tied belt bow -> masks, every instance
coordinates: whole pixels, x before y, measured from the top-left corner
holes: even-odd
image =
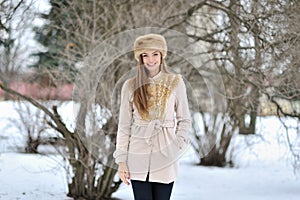
[[[147,121],[143,120],[135,120],[134,123],[135,125],[140,126],[146,127],[146,130],[144,135],[146,143],[149,145],[153,144],[152,143],[152,137],[157,134],[159,148],[162,154],[167,157],[168,155],[166,151],[167,143],[166,139],[165,138],[163,128],[174,128],[175,126],[175,122],[172,120],[166,120],[162,121],[158,119],[154,119],[156,120]]]

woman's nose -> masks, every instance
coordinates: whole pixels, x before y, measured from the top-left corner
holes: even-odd
[[[153,56],[149,56],[149,62],[151,62],[151,64],[154,60]]]

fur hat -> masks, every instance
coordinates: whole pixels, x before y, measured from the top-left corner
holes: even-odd
[[[147,49],[159,50],[161,52],[163,60],[166,57],[167,53],[167,46],[165,38],[161,35],[157,34],[146,34],[148,35],[144,35],[137,38],[134,43],[134,55],[135,59],[139,61],[140,54],[141,54]]]

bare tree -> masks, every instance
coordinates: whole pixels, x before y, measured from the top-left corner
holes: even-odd
[[[266,84],[272,75],[274,71],[280,71],[282,66],[270,64],[275,61],[270,55],[270,51],[274,52],[276,40],[273,36],[284,24],[281,20],[275,23],[274,19],[281,19],[283,13],[285,13],[284,6],[287,2],[275,1],[258,1],[254,0],[250,1],[239,0],[217,1],[206,1],[193,12],[192,19],[200,16],[208,21],[209,26],[202,26],[190,20],[190,25],[195,32],[189,32],[190,36],[206,45],[206,57],[203,62],[206,64],[206,70],[210,70],[210,65],[217,66],[222,77],[222,80],[225,86],[226,108],[222,118],[223,123],[218,123],[220,117],[211,112],[211,115],[215,117],[206,118],[203,114],[204,133],[201,137],[197,134],[195,137],[198,144],[193,145],[199,151],[200,164],[205,165],[212,165],[223,166],[232,161],[227,156],[231,139],[236,134],[255,134],[255,123],[258,112],[261,97],[268,87]],[[201,153],[210,151],[203,158]],[[208,124],[213,124],[212,128],[208,128]],[[208,9],[212,15],[207,14]]]
[[[283,10],[279,14],[272,18],[273,24],[277,26],[276,32],[274,35],[274,41],[269,43],[270,51],[268,52],[269,56],[272,60],[270,73],[266,76],[266,88],[264,88],[263,92],[276,108],[275,114],[277,114],[286,129],[286,134],[289,145],[294,161],[294,169],[299,171],[300,167],[300,100],[300,75],[300,61],[299,57],[300,39],[299,35],[300,27],[300,21],[299,13],[300,5],[298,1],[290,0],[289,1],[281,2],[280,7]],[[289,118],[295,119],[298,122],[293,126],[287,125],[286,122]],[[295,129],[296,136],[292,136],[291,129]]]
[[[64,38],[60,42],[61,47],[55,56],[59,60],[56,70],[49,72],[53,82],[57,87],[65,81],[74,82],[75,86],[74,97],[74,116],[76,124],[73,130],[68,128],[62,118],[63,113],[59,113],[56,105],[49,109],[34,99],[15,92],[4,84],[0,85],[2,89],[31,103],[45,113],[45,121],[48,125],[61,134],[66,143],[66,152],[65,157],[71,169],[68,195],[76,199],[109,199],[112,193],[117,190],[121,182],[115,180],[116,168],[112,155],[114,148],[117,125],[120,88],[125,79],[134,74],[135,63],[131,53],[133,41],[138,35],[155,31],[166,35],[173,55],[168,56],[168,63],[183,74],[189,83],[188,87],[193,89],[188,91],[198,99],[190,98],[190,101],[200,101],[200,107],[195,107],[197,103],[192,102],[192,107],[194,114],[200,110],[199,116],[204,122],[202,135],[195,135],[194,147],[198,152],[201,164],[208,165],[225,166],[229,161],[226,157],[232,137],[239,132],[245,134],[254,133],[255,121],[260,93],[265,87],[267,57],[265,53],[272,48],[271,32],[265,29],[265,25],[273,26],[270,19],[275,15],[276,2],[232,0],[221,1],[207,0],[186,3],[182,1],[170,1],[166,4],[162,1],[138,3],[130,1],[68,1],[57,2],[55,9],[59,10],[57,19],[66,25],[50,27],[64,33]],[[188,36],[194,39],[192,43],[200,45],[200,49],[190,48],[187,41]],[[173,34],[170,29],[181,31],[184,36]],[[213,109],[207,109],[211,104],[205,103],[213,97]],[[200,65],[195,67],[187,63],[183,58],[190,61]],[[209,81],[216,90],[207,87],[204,81]],[[215,80],[211,74],[219,73],[221,78]],[[245,123],[245,116],[251,116],[250,124]],[[159,29],[151,29],[150,26],[163,27]],[[205,20],[198,23],[197,16]],[[211,112],[209,118],[205,115],[207,111]],[[223,82],[225,86],[224,91],[220,87]],[[129,29],[137,30],[130,33]],[[226,97],[226,102],[221,101]],[[138,27],[149,26],[145,28]]]
[[[13,126],[18,128],[20,134],[22,139],[24,139],[25,144],[21,151],[27,153],[38,153],[42,154],[51,152],[63,152],[64,142],[62,138],[57,131],[52,130],[44,121],[46,117],[43,111],[35,107],[28,102],[24,101],[14,100],[14,109],[18,114],[18,118],[10,119],[10,122]],[[51,102],[40,102],[46,107],[51,107]],[[38,149],[43,146],[53,147],[50,149]]]
[[[28,49],[30,45],[23,41],[27,41],[30,36],[30,29],[32,21],[34,14],[32,6],[34,2],[33,0],[25,1],[22,0],[18,1],[9,1],[5,0],[0,3],[0,69],[0,81],[8,87],[11,83],[21,71],[25,69],[26,65],[31,62],[29,62],[29,53]],[[5,99],[9,99],[8,94],[5,94]]]
[[[34,112],[30,105],[22,104],[22,102],[17,102],[17,104],[15,108],[19,115],[20,119],[21,120],[13,120],[12,123],[14,123],[18,128],[21,134],[26,133],[26,137],[25,135],[26,141],[25,152],[28,153],[38,153],[38,147],[42,142],[41,143],[42,138],[41,137],[43,132],[45,132],[46,126],[45,124],[42,124],[40,120],[44,117],[39,115],[41,115],[41,111],[40,110],[36,110],[35,114],[31,113]]]
[[[138,27],[147,22],[147,26],[161,26],[183,28],[182,20],[177,21],[181,16],[168,16],[175,14],[174,10],[187,9],[189,5],[174,0],[165,5],[157,0],[153,3],[148,2],[136,4],[135,2],[127,1],[114,2],[110,1],[66,1],[62,2],[57,1],[54,8],[58,10],[57,20],[61,20],[64,26],[52,27],[59,31],[64,32],[65,39],[60,41],[61,48],[56,55],[59,61],[54,73],[50,72],[54,83],[58,83],[57,78],[62,77],[66,80],[75,82],[74,100],[79,107],[74,108],[76,123],[74,130],[68,129],[55,105],[51,110],[34,99],[15,92],[4,85],[0,85],[2,89],[31,103],[43,111],[46,116],[45,120],[47,124],[62,135],[66,143],[67,153],[64,155],[71,169],[68,195],[76,199],[109,199],[112,193],[116,190],[122,181],[115,181],[116,167],[112,154],[114,150],[117,122],[114,108],[118,106],[121,83],[127,78],[126,74],[134,67],[132,63],[124,60],[133,60],[131,53],[134,39],[141,34],[146,33],[154,29],[140,29],[133,34],[121,34],[128,29]],[[74,74],[66,73],[73,69]],[[111,106],[111,102],[117,103]],[[161,15],[158,14],[163,11]]]

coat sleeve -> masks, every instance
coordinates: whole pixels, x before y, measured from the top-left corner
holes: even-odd
[[[175,110],[176,114],[176,123],[177,121],[176,127],[176,131],[175,131],[178,142],[179,148],[181,149],[185,149],[188,145],[190,143],[190,139],[189,138],[188,133],[190,130],[191,126],[191,122],[187,96],[185,83],[184,82],[181,76],[177,87],[175,92],[176,92]]]
[[[124,84],[121,91],[121,101],[120,105],[119,118],[117,134],[116,145],[116,149],[113,155],[116,163],[125,162],[127,161],[127,157],[129,141],[130,137],[131,128],[132,120],[133,108],[131,100],[131,97],[132,93],[130,89],[129,91],[129,81],[127,80]]]

